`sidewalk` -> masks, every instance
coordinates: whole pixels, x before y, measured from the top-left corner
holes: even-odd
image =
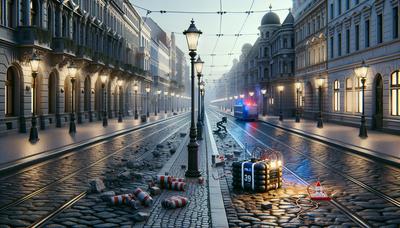
[[[282,129],[287,130],[305,137],[310,138],[338,147],[376,159],[376,158],[392,164],[398,166],[400,165],[400,136],[390,134],[371,130],[368,130],[368,138],[364,139],[358,137],[359,133],[359,128],[330,123],[324,123],[324,127],[321,129],[316,127],[317,123],[316,121],[301,119],[300,123],[296,123],[293,118],[284,119],[281,123],[277,117],[271,116],[261,117],[260,115],[259,120]]]
[[[158,116],[150,115],[148,122],[144,123],[141,122],[140,118],[136,120],[132,117],[125,117],[122,123],[118,123],[118,118],[108,119],[108,126],[103,128],[101,120],[82,124],[77,124],[77,133],[71,136],[68,132],[68,127],[47,129],[43,131],[39,130],[39,141],[33,145],[28,141],[29,137],[29,133],[23,134],[11,134],[0,137],[0,172],[13,168],[30,164],[56,154],[63,153],[75,148],[85,146],[123,133],[133,128],[145,126],[155,122],[172,116],[172,113],[165,114],[161,112]]]

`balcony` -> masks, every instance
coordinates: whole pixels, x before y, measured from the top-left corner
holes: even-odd
[[[92,58],[93,62],[97,64],[104,65],[104,57],[103,53],[97,52],[98,51],[94,52]]]
[[[51,45],[51,47],[56,54],[61,54],[74,55],[77,50],[77,48],[75,45],[73,40],[67,38],[57,37],[58,38],[53,38]]]
[[[138,52],[139,55],[150,56],[150,54],[149,50],[145,47],[139,47]]]
[[[92,61],[93,52],[91,48],[84,46],[80,45],[77,47],[77,51],[76,54],[77,58],[85,59],[90,61],[91,59]]]
[[[17,35],[17,39],[20,45],[25,46],[49,46],[51,41],[51,35],[49,31],[40,28],[29,26],[19,26],[18,29]]]

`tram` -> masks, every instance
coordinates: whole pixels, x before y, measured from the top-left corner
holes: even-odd
[[[239,101],[234,107],[234,117],[239,120],[249,121],[253,121],[258,119],[258,109],[257,104],[254,103],[250,101]]]

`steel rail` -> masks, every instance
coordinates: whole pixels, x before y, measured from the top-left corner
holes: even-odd
[[[347,174],[346,174],[335,168],[325,164],[317,159],[314,158],[302,152],[283,142],[282,141],[268,135],[256,128],[252,126],[248,126],[251,128],[274,141],[283,145],[293,151],[315,162],[329,170],[337,174],[346,179],[363,188],[370,192],[391,203],[397,207],[400,207],[400,201],[399,201],[380,191],[358,180]],[[236,124],[231,120],[229,120],[232,123],[241,129],[243,128]],[[279,128],[274,127],[278,130]]]
[[[68,175],[49,183],[42,187],[16,200],[0,207],[0,212],[1,212],[10,208],[18,205],[47,190],[56,184],[64,182],[64,181],[69,179],[79,173],[90,168],[122,151],[127,148],[138,142],[142,141],[164,130],[185,120],[186,119],[181,120],[168,125],[157,131],[153,132],[148,135],[129,144],[119,149],[114,152],[103,157],[87,166],[78,169]],[[176,132],[185,125],[180,126],[177,130],[173,132]]]
[[[70,207],[75,204],[81,199],[85,197],[88,193],[87,191],[84,191],[79,194],[66,202],[54,210],[35,222],[28,227],[31,228],[35,228],[40,227]],[[162,143],[175,134],[179,131],[184,127],[188,125],[189,124],[183,124],[183,125],[179,127],[175,130],[168,134],[160,140],[155,145]],[[147,151],[145,151],[136,158],[137,160],[141,160],[145,158],[148,154],[149,155],[151,150]]]
[[[119,130],[111,134],[116,134],[110,136],[106,135],[103,139],[96,140],[96,142],[89,143],[85,145],[78,145],[72,148],[67,149],[65,152],[58,154],[50,156],[46,159],[41,159],[34,164],[28,166],[20,169],[16,172],[7,175],[6,173],[10,173],[11,171],[0,172],[0,180],[4,180],[17,175],[23,173],[27,172],[33,169],[44,165],[57,160],[62,159],[66,157],[71,155],[76,149],[87,149],[106,143],[110,142],[114,140],[122,137],[126,137],[127,135],[132,134],[138,131],[144,130],[162,123],[168,122],[188,115],[188,113],[183,113],[185,114],[181,114],[152,122],[147,124],[134,126],[124,130]],[[39,154],[45,153],[50,151],[40,152]]]
[[[369,228],[373,227],[364,219],[355,213],[353,212],[348,208],[340,203],[335,199],[331,199],[330,203],[341,211],[350,219],[357,224],[362,227]],[[232,124],[237,126],[240,130],[244,132],[256,141],[262,145],[268,148],[272,149],[270,146],[266,145],[266,144],[249,133],[241,127],[232,121],[228,119]],[[295,177],[299,180],[305,185],[309,186],[309,183],[303,179],[294,172],[285,166],[283,168],[289,172]],[[241,141],[235,136],[229,132],[228,132],[232,137],[239,145],[242,149],[245,149],[245,147]],[[215,111],[215,115],[220,116],[220,114],[216,112]],[[246,150],[246,151],[250,156],[251,154],[250,152]]]

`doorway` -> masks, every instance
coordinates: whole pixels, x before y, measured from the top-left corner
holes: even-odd
[[[375,89],[374,87],[375,93],[375,112],[373,118],[373,129],[377,130],[381,130],[383,126],[383,80],[381,75],[379,73],[375,78]]]

